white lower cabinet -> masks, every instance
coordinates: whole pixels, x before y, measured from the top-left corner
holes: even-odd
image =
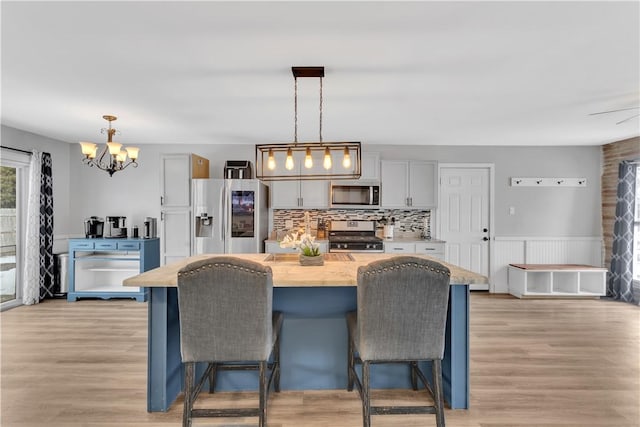
[[[391,241],[387,242],[385,240],[384,245],[385,253],[408,254],[414,254],[427,255],[438,259],[444,261],[445,255],[445,242],[395,242]]]
[[[443,261],[445,260],[445,243],[433,243],[419,242],[415,244],[415,253],[417,254],[428,255]]]
[[[384,247],[385,253],[408,254],[415,253],[415,243],[404,243],[384,242]]]
[[[163,210],[161,213],[160,230],[161,246],[161,264],[165,265],[191,256],[191,209],[173,209],[171,210]]]

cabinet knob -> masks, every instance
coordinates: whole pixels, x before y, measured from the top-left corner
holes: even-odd
[[[485,236],[485,238],[484,236],[482,240],[485,241],[489,241],[489,238]]]
[[[483,228],[483,232],[488,232],[488,228]]]

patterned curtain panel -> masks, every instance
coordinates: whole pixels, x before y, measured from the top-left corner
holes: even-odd
[[[53,197],[52,174],[52,161],[50,153],[42,153],[40,191],[40,226],[39,230],[40,250],[40,275],[39,279],[40,299],[49,298],[54,297],[55,290],[54,271],[53,242]]]
[[[634,296],[633,285],[633,256],[636,182],[636,172],[637,166],[634,162],[624,161],[619,164],[619,175],[617,191],[617,196],[611,266],[608,284],[607,294],[614,299],[638,304],[639,300],[638,296]]]
[[[24,259],[23,288],[23,303],[26,305],[37,304],[40,299],[39,291],[40,275],[40,240],[39,236],[40,214],[41,164],[41,154],[38,150],[33,150],[29,169],[28,184],[27,209]]]

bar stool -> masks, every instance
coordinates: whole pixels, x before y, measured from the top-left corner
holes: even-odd
[[[371,426],[371,415],[414,414],[435,414],[438,427],[445,427],[441,363],[444,353],[445,331],[449,296],[450,272],[444,265],[423,258],[408,256],[400,256],[389,259],[374,262],[358,268],[357,312],[347,313],[348,339],[348,390],[352,391],[355,382],[360,394],[363,410],[363,427]],[[417,377],[435,400],[433,406],[370,406],[370,365],[376,363],[399,363],[409,363],[412,388],[418,390]],[[433,388],[428,382],[417,362],[431,360]],[[362,382],[355,368],[356,363],[362,364]]]
[[[229,256],[219,256],[194,262],[181,269],[178,274],[178,299],[180,322],[181,355],[185,368],[185,394],[183,416],[183,427],[190,427],[193,417],[244,417],[259,416],[259,427],[266,426],[268,393],[273,382],[275,391],[279,392],[279,333],[282,323],[282,313],[272,312],[272,272],[270,267],[265,267],[258,263]],[[193,405],[208,377],[210,393],[214,392],[216,372],[222,370],[240,370],[251,369],[259,371],[259,407],[236,409],[194,409]],[[197,362],[207,362],[207,367],[199,381],[195,383],[195,367]],[[273,361],[268,361],[273,353]],[[268,381],[266,371],[270,371]]]

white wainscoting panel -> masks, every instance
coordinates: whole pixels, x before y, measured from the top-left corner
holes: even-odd
[[[494,246],[490,281],[491,285],[490,290],[494,293],[508,293],[508,265],[511,263],[525,263],[525,240],[498,240],[497,237],[493,243]]]
[[[495,293],[508,293],[508,264],[513,263],[544,264],[582,264],[602,267],[603,238],[594,237],[495,237],[493,244],[493,255],[491,265],[491,291]]]

